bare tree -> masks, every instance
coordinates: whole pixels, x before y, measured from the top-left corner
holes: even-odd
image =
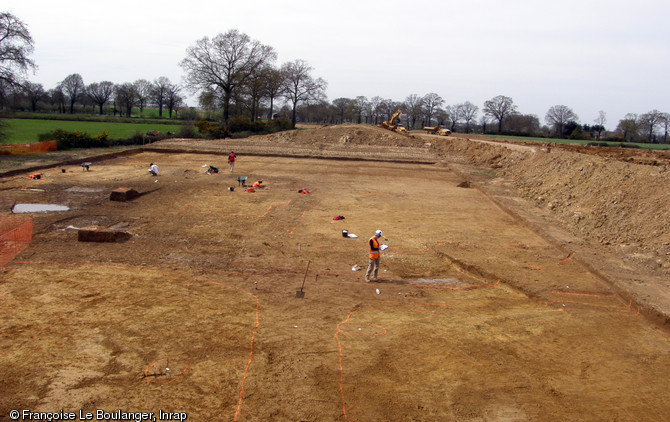
[[[78,101],[80,96],[84,93],[85,87],[83,79],[80,75],[75,73],[68,76],[60,83],[64,92],[68,98],[69,102],[70,114],[74,114],[74,104]]]
[[[433,115],[442,104],[444,104],[444,100],[436,93],[429,93],[424,96],[422,100],[423,106],[423,110],[426,117],[426,126],[432,126],[431,122]]]
[[[470,125],[472,121],[476,120],[477,115],[479,110],[477,106],[468,101],[457,106],[458,110],[458,115],[463,118],[466,124],[466,128],[465,130],[467,134],[470,130]]]
[[[162,117],[163,107],[164,109],[167,94],[170,89],[172,85],[171,81],[166,76],[161,76],[154,80],[150,93],[151,95],[151,100],[158,108],[158,113],[159,117]]]
[[[176,84],[170,84],[166,92],[165,105],[168,110],[169,118],[173,118],[172,117],[173,112],[176,112],[177,108],[183,105],[184,101],[180,93],[182,88]]]
[[[449,122],[450,116],[448,112],[444,109],[438,108],[435,113],[435,118],[439,126],[444,126]]]
[[[662,113],[655,109],[638,117],[641,128],[647,132],[648,143],[652,143],[654,140],[654,131],[656,126],[660,124],[662,120]]]
[[[371,115],[370,123],[376,125],[378,124],[379,117],[382,112],[382,107],[384,101],[382,97],[378,96],[375,96],[370,99],[369,104]]]
[[[260,110],[261,100],[266,96],[266,81],[269,75],[270,67],[268,66],[262,66],[253,71],[243,89],[251,115],[251,121],[256,121]]]
[[[370,124],[372,124],[373,117],[374,113],[374,109],[373,105],[371,101],[366,101],[363,105],[363,114],[365,117],[365,123]]]
[[[662,113],[661,122],[660,122],[663,127],[664,131],[663,138],[663,144],[667,143],[668,137],[668,132],[670,124],[670,114],[668,113]]]
[[[133,84],[136,95],[137,104],[140,110],[140,115],[142,115],[144,110],[145,106],[151,97],[152,83],[145,79],[137,79]]]
[[[284,85],[283,94],[292,105],[292,124],[295,128],[296,120],[296,108],[299,103],[308,103],[325,98],[326,81],[320,78],[315,79],[309,74],[313,69],[303,60],[298,60],[291,62],[285,63],[281,69],[284,76]]]
[[[104,112],[103,109],[105,104],[111,99],[114,92],[114,84],[110,81],[103,81],[99,83],[92,83],[87,86],[85,90],[86,94],[91,100],[91,101],[99,107],[99,113],[101,116]]]
[[[344,123],[345,119],[345,114],[350,108],[354,100],[347,98],[338,98],[334,100],[333,99],[332,103],[339,113],[340,119],[340,123]]]
[[[636,114],[628,113],[623,119],[619,121],[616,131],[620,134],[624,141],[633,141],[637,134],[640,128],[639,120]]]
[[[501,133],[503,120],[508,116],[516,112],[517,106],[513,104],[512,98],[500,95],[484,102],[484,114],[498,121],[498,132]]]
[[[402,109],[403,105],[401,102],[394,101],[390,99],[386,99],[383,104],[384,106],[384,117],[386,121],[390,120],[392,116],[398,109]],[[399,123],[402,123],[402,113],[398,118]],[[404,123],[407,124],[407,122]]]
[[[234,29],[223,34],[219,34],[210,40],[207,36],[197,41],[195,45],[188,48],[186,58],[182,60],[180,64],[186,73],[185,78],[187,87],[194,91],[213,89],[217,87],[223,91],[223,113],[224,125],[227,125],[229,117],[231,100],[236,92],[248,79],[253,72],[263,65],[270,64],[276,60],[276,54],[273,48],[262,44],[258,41],[253,40],[247,35]]]
[[[564,134],[563,132],[565,125],[569,122],[578,120],[578,116],[568,107],[564,105],[555,105],[550,108],[547,113],[545,117],[546,123],[554,128],[559,135],[560,138],[563,138]]]
[[[44,89],[42,84],[30,82],[26,82],[23,86],[23,90],[30,104],[32,113],[36,111],[38,102],[43,99],[46,93]]]
[[[532,135],[537,134],[540,130],[540,122],[538,117],[534,115],[527,115],[515,113],[507,117],[505,125],[506,129],[513,133],[517,134],[521,134]]]
[[[602,131],[606,130],[605,129],[604,125],[605,125],[607,119],[606,118],[606,113],[600,109],[599,114],[599,115],[594,121],[596,124],[594,128],[597,134],[597,140],[600,140]]]
[[[485,134],[487,133],[487,126],[489,122],[489,116],[488,116],[485,114],[481,116],[479,120],[479,124],[481,128],[482,133]]]
[[[35,70],[36,66],[33,60],[27,57],[34,52],[34,42],[27,28],[23,22],[11,14],[6,12],[0,13],[0,85],[18,86],[22,83],[26,74],[29,69]]]
[[[457,105],[453,105],[445,107],[445,113],[447,116],[447,120],[450,121],[450,128],[449,128],[452,132],[456,132],[456,127],[461,118],[461,111]]]
[[[202,90],[198,97],[198,103],[203,110],[210,111],[214,111],[216,107],[216,93],[212,90]]]
[[[115,98],[120,110],[124,112],[126,117],[131,117],[132,112],[132,108],[137,104],[137,96],[134,85],[130,83],[124,83],[120,85],[116,85],[115,90]]]
[[[363,96],[358,96],[352,101],[351,106],[352,111],[357,117],[357,123],[360,124],[362,123],[362,116],[368,101],[367,97]]]
[[[415,128],[416,124],[416,120],[420,117],[422,113],[423,103],[423,99],[416,94],[411,94],[407,96],[404,102],[404,109],[405,109],[408,121],[408,129]]]
[[[281,91],[283,87],[283,81],[284,76],[280,69],[277,69],[273,67],[269,67],[266,72],[265,87],[265,94],[270,102],[269,107],[268,118],[272,120],[274,113],[274,103],[277,98],[281,95]]]
[[[59,113],[65,113],[65,95],[62,87],[59,83],[55,88],[52,89],[47,92],[47,96],[48,100],[51,105],[56,107]]]

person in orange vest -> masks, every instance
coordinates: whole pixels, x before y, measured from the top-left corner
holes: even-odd
[[[382,235],[382,230],[376,230],[375,235],[369,239],[368,243],[369,251],[369,265],[365,277],[366,282],[370,282],[370,275],[374,276],[373,277],[373,281],[377,281],[378,271],[379,267],[380,253],[380,245],[379,240]]]

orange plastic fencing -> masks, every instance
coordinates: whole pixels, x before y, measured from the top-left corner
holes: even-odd
[[[32,217],[22,216],[4,215],[0,217],[0,267],[4,266],[29,245],[32,239],[33,227],[33,221]]]
[[[8,144],[0,145],[0,155],[18,155],[40,153],[52,151],[57,151],[57,141],[44,141],[46,142],[28,143]]]

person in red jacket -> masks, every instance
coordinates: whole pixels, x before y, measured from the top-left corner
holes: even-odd
[[[235,153],[232,150],[228,157],[228,161],[230,165],[230,171],[232,174],[234,167],[234,165],[236,157]]]
[[[377,230],[374,236],[370,238],[368,242],[369,252],[369,265],[365,277],[366,282],[371,282],[370,275],[374,276],[373,277],[373,281],[377,281],[378,271],[379,267],[380,253],[380,245],[379,240],[382,235],[382,230]]]

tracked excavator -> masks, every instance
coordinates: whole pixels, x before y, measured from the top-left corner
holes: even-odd
[[[388,130],[407,135],[409,133],[407,129],[403,126],[399,124],[399,118],[402,112],[399,108],[392,116],[390,120],[382,122],[380,126]]]
[[[431,127],[424,127],[424,129],[428,134],[432,134],[444,136],[449,136],[452,132],[448,129],[442,128],[438,125],[439,126]]]

